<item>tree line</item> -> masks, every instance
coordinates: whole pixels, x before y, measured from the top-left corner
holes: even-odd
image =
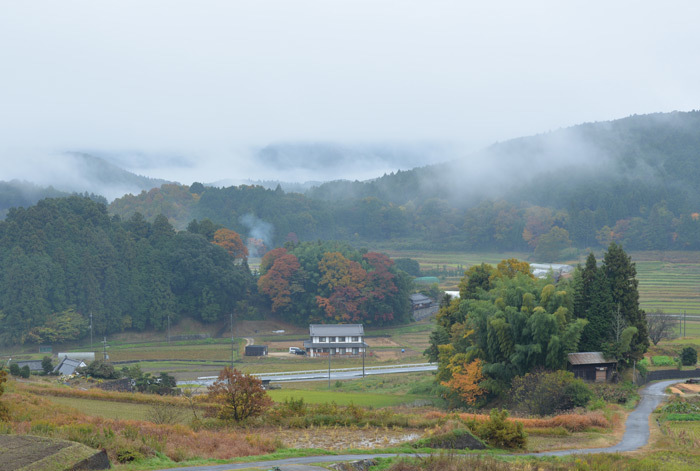
[[[341,243],[302,243],[271,251],[264,260],[262,281],[258,281],[247,265],[248,249],[238,233],[207,220],[190,222],[186,230],[176,231],[164,215],[158,215],[151,223],[138,212],[126,219],[109,215],[105,205],[83,196],[44,199],[29,208],[12,208],[0,226],[0,342],[14,344],[29,343],[60,343],[81,338],[88,334],[91,321],[94,335],[100,335],[129,330],[162,329],[186,316],[207,323],[227,319],[230,314],[246,316],[272,311],[294,323],[346,321],[391,324],[410,320],[409,300],[411,278],[393,266],[393,262],[384,255],[359,251]],[[301,300],[298,309],[285,303],[282,285],[293,286],[291,295]],[[284,279],[285,262],[290,256],[301,262],[291,278]]]

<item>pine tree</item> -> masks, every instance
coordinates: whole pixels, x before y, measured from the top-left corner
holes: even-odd
[[[619,244],[612,242],[604,256],[602,269],[610,285],[612,305],[619,306],[620,312],[627,325],[638,329],[632,339],[630,350],[623,355],[625,360],[641,359],[649,346],[648,332],[645,313],[639,306],[638,282],[636,278],[636,270],[635,265]]]

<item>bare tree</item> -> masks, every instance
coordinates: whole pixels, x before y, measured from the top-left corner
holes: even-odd
[[[673,330],[675,325],[675,321],[671,315],[665,313],[658,309],[652,313],[647,313],[646,318],[648,327],[649,337],[653,344],[656,345],[663,339],[669,339],[674,337]]]

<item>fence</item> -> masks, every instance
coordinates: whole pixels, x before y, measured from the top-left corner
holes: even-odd
[[[640,375],[637,376],[636,384],[640,386],[653,381],[664,380],[679,379],[700,378],[700,369],[697,368],[693,370],[660,370],[650,371],[643,377]]]

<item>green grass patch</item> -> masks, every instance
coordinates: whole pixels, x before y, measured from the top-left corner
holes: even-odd
[[[275,390],[268,391],[268,393],[275,402],[280,402],[303,399],[305,403],[314,404],[335,403],[342,406],[353,404],[357,406],[379,408],[399,405],[404,404],[410,404],[416,401],[422,401],[426,400],[426,396],[412,395],[408,394],[402,395],[393,395],[378,393],[369,393],[357,392],[349,393],[336,391],[333,387],[329,390],[293,390],[289,389]]]
[[[655,366],[673,366],[676,364],[675,360],[668,356],[664,355],[657,355],[652,357],[652,364]]]
[[[700,421],[700,413],[670,413],[666,415],[666,420],[671,421],[680,421],[689,422]]]

